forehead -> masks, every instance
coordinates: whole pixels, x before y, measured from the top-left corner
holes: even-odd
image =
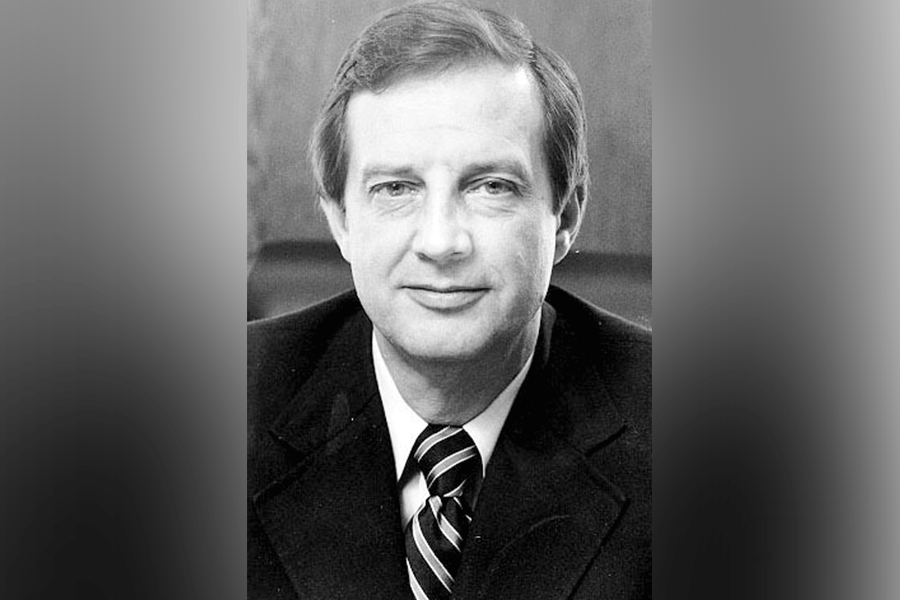
[[[461,152],[471,155],[509,151],[523,154],[522,160],[534,160],[543,134],[543,114],[540,94],[531,74],[526,68],[490,64],[481,66],[460,68],[435,75],[410,77],[395,83],[381,92],[361,91],[352,96],[347,108],[347,126],[351,168],[361,160],[369,160],[374,153],[382,160],[395,156],[407,160],[411,154],[424,160],[439,155]]]

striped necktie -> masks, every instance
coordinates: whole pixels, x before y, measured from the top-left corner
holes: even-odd
[[[418,438],[411,452],[411,459],[416,461],[426,481],[429,497],[407,525],[405,535],[410,584],[417,600],[450,599],[455,575],[459,566],[464,542],[472,517],[472,499],[482,472],[480,453],[471,438],[461,427],[429,425]]]

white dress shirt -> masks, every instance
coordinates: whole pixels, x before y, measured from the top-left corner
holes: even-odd
[[[408,457],[417,438],[428,424],[403,399],[388,369],[373,332],[372,341],[372,353],[377,383],[385,414],[395,460],[395,468],[400,494],[401,522],[404,528],[429,496],[423,475],[417,470],[412,474],[404,472]],[[526,376],[533,358],[533,352],[517,375],[490,405],[477,416],[462,426],[473,440],[481,455],[483,474],[514,400]]]

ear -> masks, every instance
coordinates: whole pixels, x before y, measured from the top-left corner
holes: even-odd
[[[345,207],[339,202],[323,196],[319,196],[319,206],[325,215],[332,235],[339,247],[343,257],[349,264],[351,261],[351,256],[349,238],[349,231]]]
[[[579,230],[583,214],[585,194],[583,188],[579,187],[570,194],[557,217],[557,228],[555,242],[554,264],[558,264],[568,253],[573,244]]]

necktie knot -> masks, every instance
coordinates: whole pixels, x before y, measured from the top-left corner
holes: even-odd
[[[482,468],[480,454],[472,439],[464,429],[454,426],[428,425],[416,441],[412,453],[424,477],[430,495],[450,498],[461,496],[467,487],[471,490],[481,475]]]

